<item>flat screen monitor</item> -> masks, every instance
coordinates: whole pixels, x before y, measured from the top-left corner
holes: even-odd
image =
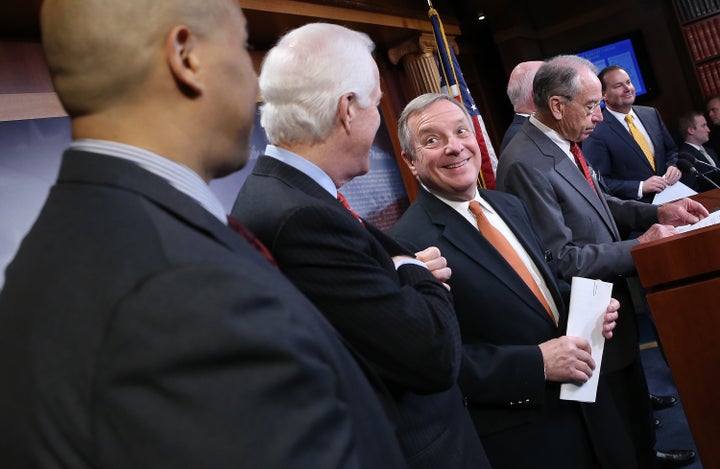
[[[656,93],[656,88],[654,76],[650,67],[647,54],[639,31],[607,40],[584,49],[576,54],[589,60],[600,70],[610,65],[617,65],[623,68],[629,75],[635,87],[637,97],[647,97]]]

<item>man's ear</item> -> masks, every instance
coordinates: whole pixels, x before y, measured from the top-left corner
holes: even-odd
[[[401,151],[401,156],[403,160],[411,171],[412,172],[413,176],[417,177],[417,170],[414,164],[413,160],[405,151]]]
[[[356,101],[354,93],[348,93],[343,95],[340,99],[338,106],[338,119],[340,120],[341,124],[345,130],[346,134],[350,133],[352,119],[355,113],[355,107]]]
[[[557,120],[561,120],[563,116],[564,112],[564,107],[566,102],[565,99],[559,96],[551,96],[548,102],[549,108],[553,116]]]
[[[165,52],[171,72],[176,80],[183,89],[195,95],[199,95],[203,93],[204,89],[204,84],[200,77],[200,68],[201,64],[198,54],[196,37],[188,27],[180,25],[173,28],[167,37],[165,45]]]

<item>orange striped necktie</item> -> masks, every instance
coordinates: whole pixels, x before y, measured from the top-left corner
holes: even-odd
[[[481,207],[478,201],[472,200],[469,205],[470,210],[476,218],[478,227],[483,236],[485,237],[516,272],[530,289],[543,306],[555,325],[557,325],[554,315],[548,303],[531,273],[516,251],[499,230],[494,227],[485,216]]]

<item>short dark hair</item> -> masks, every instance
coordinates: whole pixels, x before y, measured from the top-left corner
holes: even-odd
[[[603,93],[605,92],[606,88],[605,76],[609,73],[613,71],[620,70],[625,71],[623,68],[618,65],[609,65],[601,70],[598,74],[597,76],[601,83]]]
[[[695,128],[696,123],[695,121],[697,116],[703,116],[703,113],[698,111],[688,111],[681,115],[678,121],[678,128],[679,134],[686,138],[688,135],[687,129],[691,128]]]

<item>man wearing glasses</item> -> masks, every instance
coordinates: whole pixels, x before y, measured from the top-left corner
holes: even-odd
[[[602,99],[601,85],[591,62],[576,56],[558,56],[548,61],[538,70],[533,83],[536,112],[524,125],[499,158],[496,189],[512,193],[524,201],[536,232],[557,263],[565,280],[569,281],[575,276],[600,279],[614,284],[613,295],[623,305],[612,340],[606,344],[601,369],[612,395],[626,421],[624,427],[616,429],[618,437],[631,438],[636,447],[638,467],[653,467],[654,457],[674,464],[687,462],[695,457],[692,451],[654,451],[654,431],[647,387],[639,357],[637,328],[626,278],[636,270],[629,250],[636,244],[662,238],[675,233],[674,226],[694,222],[707,216],[707,212],[699,203],[686,199],[660,207],[631,200],[621,200],[606,194],[584,159],[578,143],[586,140],[603,118],[599,105]],[[645,230],[637,239],[622,240],[627,232]],[[598,403],[608,398],[598,391]]]

